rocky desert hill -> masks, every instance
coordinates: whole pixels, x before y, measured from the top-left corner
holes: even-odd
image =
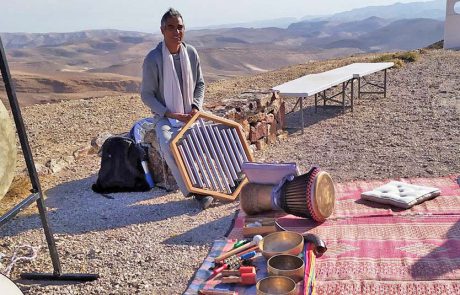
[[[196,47],[199,51],[205,78],[209,82],[236,77],[253,75],[308,61],[316,61],[347,56],[351,54],[405,50],[420,48],[442,39],[445,7],[441,0],[425,2],[402,3],[386,6],[367,7],[323,17],[311,17],[299,20],[285,18],[285,25],[279,26],[279,20],[265,22],[263,27],[256,23],[229,27],[192,29],[187,29],[185,40]],[[161,39],[161,34],[113,30],[91,30],[66,33],[1,33],[2,41],[6,49],[17,90],[21,95],[22,105],[118,94],[122,92],[127,94],[136,93],[140,83],[142,62],[145,56]]]
[[[56,285],[32,284],[19,280],[20,288],[27,294],[181,294],[190,282],[196,268],[201,264],[214,240],[224,236],[239,203],[219,204],[202,212],[193,200],[183,198],[180,194],[157,189],[141,194],[114,194],[109,198],[93,193],[90,188],[99,167],[99,157],[87,151],[91,139],[104,132],[115,134],[127,131],[135,121],[149,115],[149,110],[142,104],[138,95],[119,95],[66,101],[29,106],[23,109],[23,116],[26,124],[33,153],[41,174],[42,184],[47,191],[50,220],[56,233],[60,257],[66,272],[95,272],[101,275],[100,279],[92,283]],[[272,161],[297,162],[303,172],[314,163],[330,172],[337,183],[361,179],[382,179],[406,177],[428,177],[458,175],[460,168],[458,152],[460,133],[460,51],[417,50],[414,62],[400,63],[401,67],[388,70],[388,97],[368,96],[356,100],[354,112],[342,113],[340,108],[321,109],[315,114],[312,99],[308,99],[303,109],[306,119],[305,134],[300,134],[300,114],[298,109],[287,115],[288,138],[255,153],[256,160],[261,162]],[[382,54],[361,54],[350,57],[305,63],[246,77],[240,77],[209,83],[206,92],[206,108],[211,112],[244,91],[257,89],[263,90],[309,73],[317,73],[354,62],[369,62],[381,58]],[[17,279],[20,273],[27,271],[49,271],[51,266],[38,217],[31,208],[1,230],[0,237],[0,268],[7,265],[16,245],[39,246],[37,258],[30,263],[20,262],[15,265],[10,277]],[[13,190],[2,201],[4,206],[19,201],[26,192],[26,181],[20,178],[23,163],[19,163]],[[294,106],[294,99],[286,99],[288,111]],[[62,163],[59,169],[54,163]]]

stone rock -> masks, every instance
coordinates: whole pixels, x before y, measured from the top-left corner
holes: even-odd
[[[114,135],[109,132],[105,131],[105,132],[99,134],[91,140],[91,147],[88,151],[88,154],[98,154],[103,144],[109,137],[113,136]]]
[[[285,103],[283,100],[280,104],[278,111],[278,112],[275,113],[275,119],[277,122],[278,129],[285,129]]]
[[[266,139],[267,138],[262,138],[260,139],[255,143],[257,150],[265,150],[267,146]]]
[[[275,118],[274,114],[270,113],[269,115],[268,113],[265,119],[268,124],[272,124],[275,120]]]
[[[253,125],[250,129],[249,139],[251,143],[255,143],[256,142],[263,137],[267,136],[267,125],[265,121],[261,122],[257,122],[254,127]]]
[[[65,157],[61,157],[57,159],[51,159],[44,165],[50,169],[51,173],[57,173],[68,167],[70,165],[74,163],[75,162],[75,158],[73,156],[69,156]]]
[[[278,140],[283,141],[281,140],[286,140],[288,137],[288,132],[286,131],[282,131],[278,133],[277,138]]]
[[[93,147],[91,146],[85,146],[77,149],[72,153],[74,158],[77,159],[79,159],[85,156],[86,155],[93,153]]]
[[[262,112],[260,112],[251,116],[248,116],[247,119],[249,123],[256,123],[261,121],[265,121],[266,119],[266,114]]]
[[[35,167],[36,171],[39,176],[42,175],[47,175],[51,173],[51,172],[50,168],[44,165],[39,163],[35,163]],[[25,169],[25,173],[27,173],[27,169]]]
[[[267,124],[268,134],[267,139],[267,143],[270,144],[276,143],[277,139],[277,126],[276,121],[271,124]]]
[[[146,132],[144,139],[146,143],[150,145],[148,149],[148,159],[149,169],[152,175],[155,185],[159,187],[163,188],[169,191],[177,190],[178,188],[177,184],[169,168],[159,152],[159,146],[156,140],[155,129]]]

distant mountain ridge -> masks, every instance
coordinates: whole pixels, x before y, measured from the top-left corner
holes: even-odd
[[[434,19],[443,21],[445,19],[446,7],[446,0],[433,0],[433,1],[402,3],[396,3],[391,5],[369,6],[355,9],[330,15],[307,15],[299,19],[288,17],[272,19],[260,20],[250,22],[232,23],[195,28],[192,29],[216,29],[240,27],[249,28],[260,28],[269,27],[286,28],[291,24],[298,22],[309,21],[315,21],[324,20],[346,22],[362,20],[373,16],[393,20],[401,19],[424,18]]]
[[[351,21],[343,21],[336,17],[308,20],[292,23],[285,28],[268,27],[262,28],[229,28],[190,30],[186,32],[185,41],[198,49],[205,77],[208,82],[235,76],[247,75],[271,70],[290,65],[304,63],[310,60],[327,59],[358,53],[409,50],[424,47],[443,39],[443,22],[434,18],[392,19],[371,15],[365,18],[356,17]],[[162,35],[138,32],[114,30],[94,30],[81,32],[32,34],[24,33],[1,33],[2,41],[7,50],[11,69],[17,73],[18,89],[27,89],[27,93],[41,93],[40,84],[45,89],[50,89],[49,85],[63,85],[51,88],[56,92],[72,89],[88,89],[95,92],[105,87],[110,91],[117,91],[127,85],[126,92],[133,92],[140,83],[142,63],[145,56],[162,39]],[[428,7],[439,4],[439,0],[421,3],[414,3],[410,6],[391,5],[387,7],[389,12],[396,7],[412,7],[414,15]],[[342,13],[349,16],[352,12],[363,15],[369,7]],[[106,82],[125,81],[110,88]]]
[[[153,34],[139,32],[108,29],[106,30],[92,30],[63,33],[0,33],[2,39],[3,45],[7,48],[15,49],[20,48],[30,48],[44,46],[56,46],[68,43],[80,42],[89,39],[112,38],[124,38],[128,42],[136,40],[143,43],[143,39]]]
[[[344,22],[363,19],[373,16],[382,18],[395,20],[400,19],[427,18],[444,21],[446,12],[446,0],[435,0],[433,1],[424,2],[396,3],[391,5],[379,6],[369,6],[335,14],[331,16],[327,16],[319,19],[335,20]]]

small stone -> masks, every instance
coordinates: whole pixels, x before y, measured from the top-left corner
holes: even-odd
[[[98,154],[103,144],[109,137],[114,136],[109,132],[106,131],[99,134],[90,141],[91,149],[87,152],[90,154]]]
[[[266,149],[267,145],[266,142],[266,138],[261,138],[263,139],[258,140],[255,144],[257,148],[257,150],[262,150]]]

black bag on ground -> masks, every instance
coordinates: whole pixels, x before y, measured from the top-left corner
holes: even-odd
[[[146,180],[145,174],[141,162],[146,158],[147,154],[145,149],[140,144],[136,144],[133,139],[119,136],[115,136],[107,139],[102,146],[102,150],[101,165],[96,183],[92,185],[93,192],[102,193],[125,192],[132,191],[149,191],[150,187]]]

